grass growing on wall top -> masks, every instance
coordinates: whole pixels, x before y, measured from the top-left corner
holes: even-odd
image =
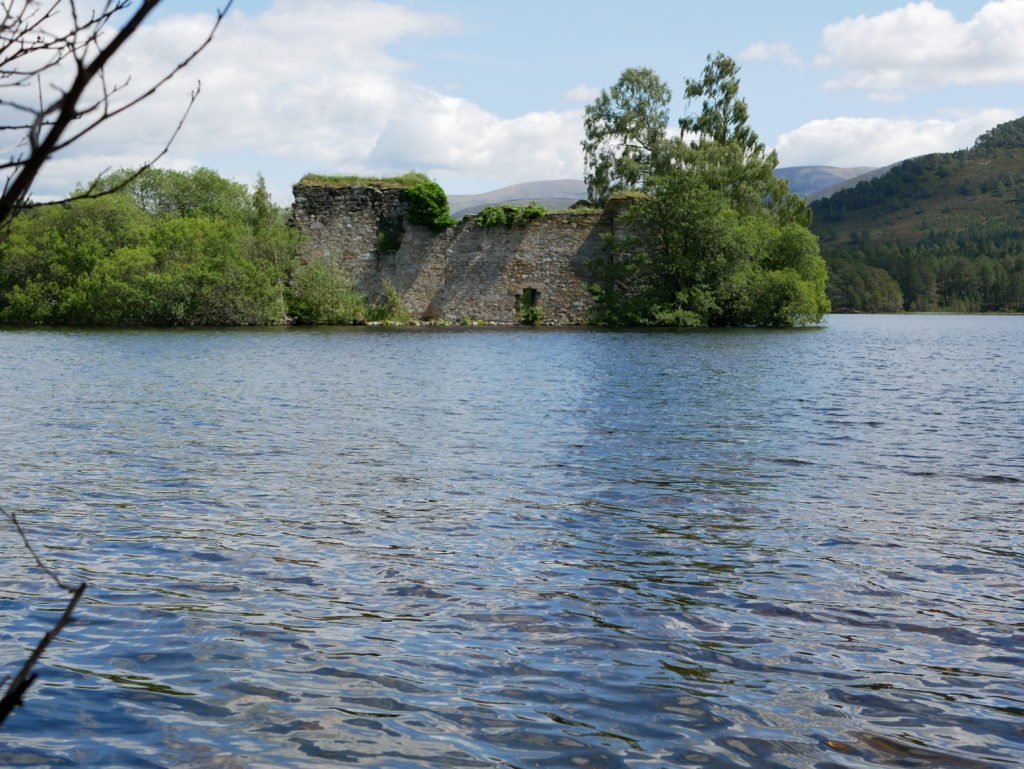
[[[426,175],[418,172],[409,172],[403,175],[395,177],[366,177],[350,175],[337,175],[307,174],[300,180],[299,185],[340,187],[353,186],[369,186],[383,188],[408,189],[424,182],[430,181]]]

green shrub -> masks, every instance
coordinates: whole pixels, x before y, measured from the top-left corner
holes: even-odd
[[[535,306],[525,306],[521,308],[520,317],[521,315],[521,322],[525,325],[541,325],[543,318],[543,312],[542,308]]]
[[[483,227],[505,226],[510,228],[514,226],[524,226],[530,222],[543,216],[546,212],[545,208],[532,202],[527,206],[521,206],[506,204],[485,207],[475,217],[478,226]]]
[[[425,178],[408,189],[407,193],[410,200],[410,220],[414,223],[429,227],[436,232],[440,232],[456,223],[449,213],[449,207],[447,198],[443,188],[435,182]]]
[[[367,319],[376,322],[401,323],[408,323],[411,318],[403,303],[401,295],[395,287],[389,280],[385,280],[380,293],[376,299],[367,310]]]
[[[288,313],[297,323],[313,325],[329,325],[352,324],[362,321],[367,315],[364,299],[352,286],[347,277],[339,270],[321,260],[298,264],[293,273],[288,292]]]
[[[399,250],[402,240],[402,232],[396,227],[386,227],[378,231],[377,240],[377,251],[381,254],[394,254]]]

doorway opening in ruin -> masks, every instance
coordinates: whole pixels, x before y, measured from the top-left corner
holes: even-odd
[[[537,288],[525,287],[517,297],[518,309],[519,317],[522,323],[536,325],[540,323],[543,317],[543,313],[539,304],[540,292]]]

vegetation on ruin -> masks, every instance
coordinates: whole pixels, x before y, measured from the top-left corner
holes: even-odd
[[[541,325],[544,316],[543,309],[539,306],[531,304],[520,304],[520,317],[522,325],[530,325],[537,326]]]
[[[456,223],[450,214],[448,201],[446,194],[440,185],[426,177],[422,177],[418,182],[407,189],[407,194],[410,201],[409,219],[414,223],[429,227],[435,232],[441,232]]]
[[[424,182],[430,182],[429,177],[419,172],[411,171],[400,176],[392,177],[371,177],[351,175],[327,175],[308,173],[299,181],[298,185],[309,186],[345,187],[354,186],[367,186],[385,189],[410,189]]]
[[[588,186],[597,203],[615,199],[628,204],[620,217],[625,235],[609,242],[611,257],[593,266],[598,279],[592,288],[597,304],[597,321],[614,325],[743,326],[792,326],[818,323],[830,308],[825,292],[827,272],[815,237],[808,228],[811,213],[802,199],[790,192],[785,181],[774,177],[777,156],[768,152],[748,123],[747,103],[739,97],[739,67],[725,55],[710,57],[700,79],[685,81],[686,97],[699,102],[702,109],[679,120],[679,136],[668,137],[669,88],[650,70],[629,69],[586,110],[584,150]]]
[[[406,190],[410,203],[410,220],[414,223],[426,226],[436,232],[441,232],[456,223],[450,214],[447,196],[442,187],[427,176],[419,172],[411,171],[400,176],[392,177],[370,177],[347,175],[335,175],[307,174],[299,181],[298,186],[343,187],[367,186],[382,189],[395,189]]]
[[[525,226],[530,222],[540,218],[547,212],[544,207],[532,202],[526,206],[508,204],[487,206],[473,217],[479,227],[494,227],[499,226],[512,227]]]

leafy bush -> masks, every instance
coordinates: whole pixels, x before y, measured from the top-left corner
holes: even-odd
[[[435,182],[425,178],[408,189],[407,193],[410,200],[410,220],[414,223],[429,227],[436,232],[440,232],[456,223],[449,213],[449,207],[447,198],[443,188]]]
[[[376,322],[407,323],[411,320],[409,314],[404,306],[401,295],[395,287],[389,280],[385,280],[382,290],[376,299],[367,310],[367,319]]]
[[[386,227],[378,231],[377,240],[377,251],[381,254],[394,254],[400,249],[402,238],[402,234],[400,229],[396,227]]]
[[[523,226],[543,216],[546,212],[545,208],[534,203],[527,206],[519,206],[508,204],[489,206],[482,209],[475,217],[478,226],[483,227],[506,226],[506,227]]]
[[[532,305],[530,306],[522,306],[520,312],[521,322],[526,325],[540,325],[543,319],[543,310],[538,306]]]
[[[367,312],[363,297],[355,291],[347,277],[337,269],[320,260],[301,264],[293,271],[288,293],[288,311],[298,324],[354,324],[365,319]]]

